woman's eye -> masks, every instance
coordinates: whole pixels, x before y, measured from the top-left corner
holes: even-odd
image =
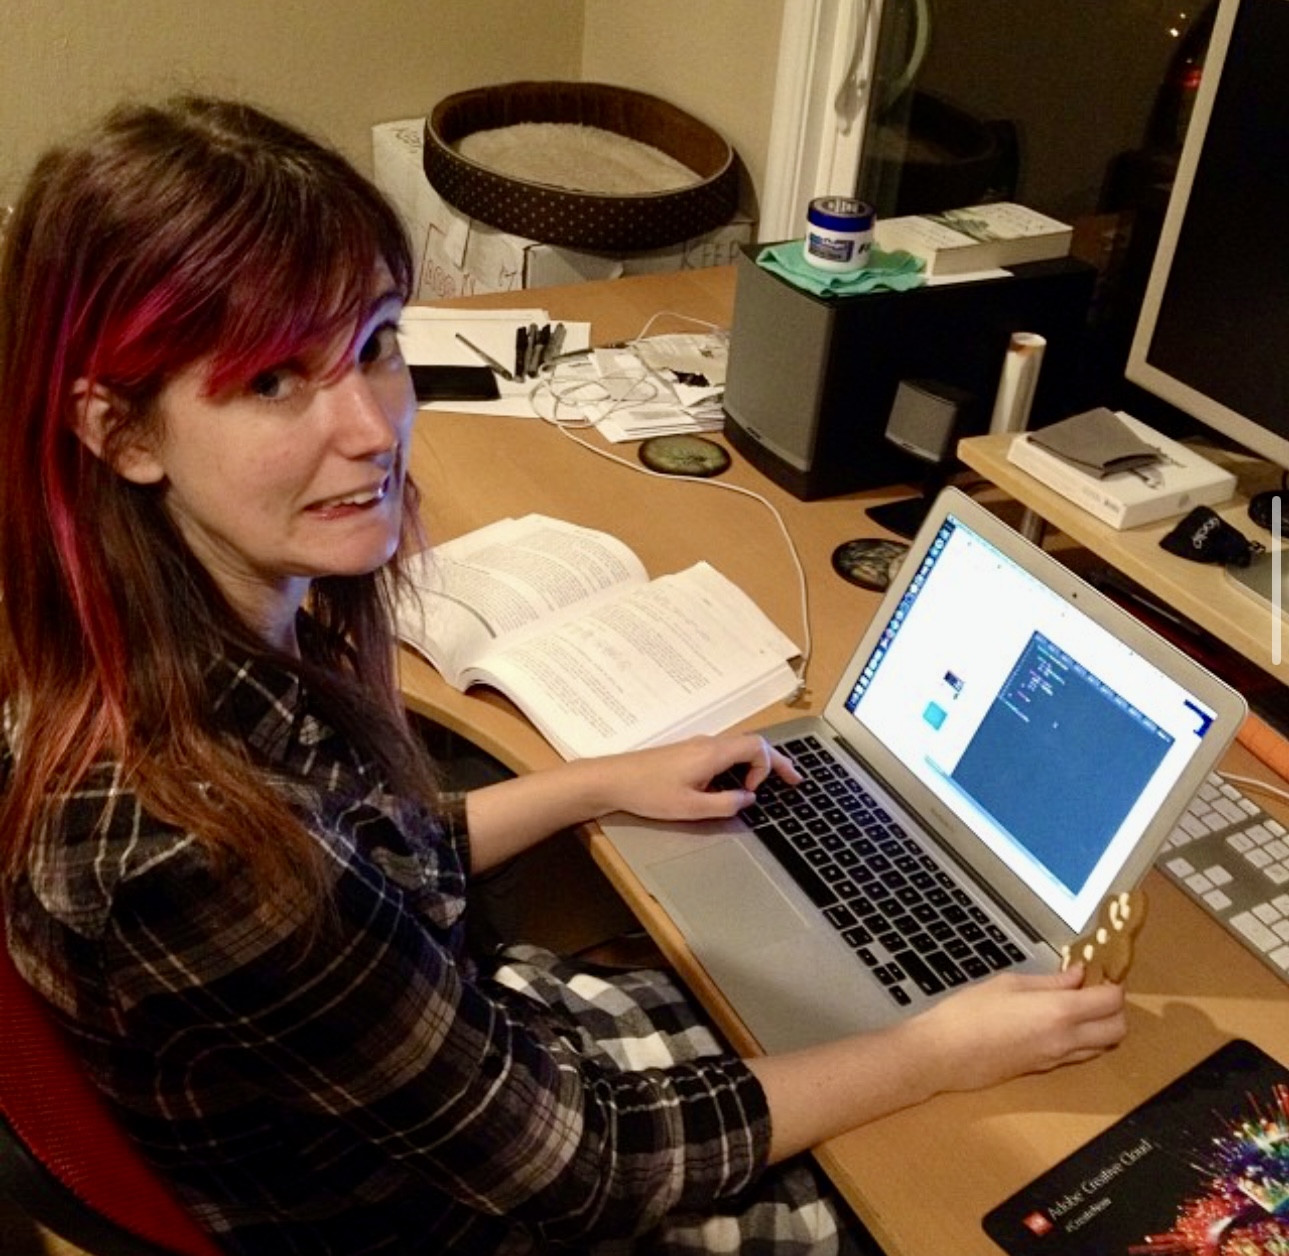
[[[300,381],[298,374],[286,368],[277,368],[256,374],[249,387],[254,394],[266,400],[275,401],[283,400],[292,395],[299,385]]]
[[[398,358],[401,354],[396,325],[392,322],[383,324],[376,328],[362,345],[359,354],[359,360],[364,365],[372,365]]]

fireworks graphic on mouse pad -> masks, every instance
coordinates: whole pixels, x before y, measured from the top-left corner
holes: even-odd
[[[1273,1085],[1265,1102],[1249,1095],[1248,1115],[1223,1122],[1223,1128],[1207,1145],[1196,1148],[1193,1166],[1208,1189],[1181,1204],[1174,1227],[1166,1233],[1151,1235],[1141,1244],[1130,1249],[1130,1256],[1163,1253],[1190,1256],[1289,1256],[1289,1085]]]
[[[1017,1256],[1289,1256],[1289,1069],[1249,1042],[1234,1039],[984,1217],[983,1227],[1000,1248]]]

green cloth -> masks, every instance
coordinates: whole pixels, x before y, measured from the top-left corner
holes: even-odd
[[[902,291],[922,286],[926,282],[922,260],[904,251],[884,252],[874,247],[870,252],[870,265],[854,272],[834,272],[818,269],[804,259],[804,240],[798,239],[765,247],[757,257],[757,264],[794,285],[820,296],[842,296],[882,290]]]

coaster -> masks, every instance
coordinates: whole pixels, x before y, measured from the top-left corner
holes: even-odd
[[[842,543],[832,554],[833,569],[846,580],[861,587],[880,592],[887,589],[909,549],[908,544],[879,538],[860,538]]]
[[[676,434],[652,437],[644,441],[639,448],[639,458],[646,467],[661,474],[706,477],[718,475],[730,466],[730,455],[724,447],[711,440],[697,436]]]

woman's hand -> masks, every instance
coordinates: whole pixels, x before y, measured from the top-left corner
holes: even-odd
[[[472,791],[467,797],[472,867],[476,873],[501,863],[561,829],[617,811],[627,811],[647,819],[683,821],[730,817],[752,802],[756,788],[773,774],[794,785],[801,779],[788,758],[755,733],[695,737],[679,743],[606,757],[583,759]],[[741,787],[711,789],[712,782],[730,768],[737,768]]]
[[[950,1064],[942,1089],[969,1090],[985,1087],[1024,1073],[1046,1071],[1059,1066],[1090,1059],[1119,1043],[1127,1029],[1123,986],[1107,983],[1083,988],[1081,965],[1064,972],[1041,975],[1006,973],[967,989],[936,1005],[920,1017],[923,1029],[932,1035],[934,1054]]]
[[[652,820],[696,820],[730,817],[754,801],[756,788],[773,775],[792,785],[802,780],[790,759],[757,734],[734,734],[719,736],[699,736],[677,743],[600,759],[612,799],[601,813],[619,809]],[[713,781],[733,767],[742,788],[711,788]]]
[[[756,1058],[747,1062],[762,1082],[771,1111],[773,1161],[794,1155],[840,1133],[943,1092],[980,1089],[1028,1073],[1087,1060],[1115,1046],[1127,1032],[1123,988],[1109,983],[1080,989],[1082,970],[1078,968],[1049,975],[1003,974],[952,995],[923,1013],[888,1028],[789,1053]]]

